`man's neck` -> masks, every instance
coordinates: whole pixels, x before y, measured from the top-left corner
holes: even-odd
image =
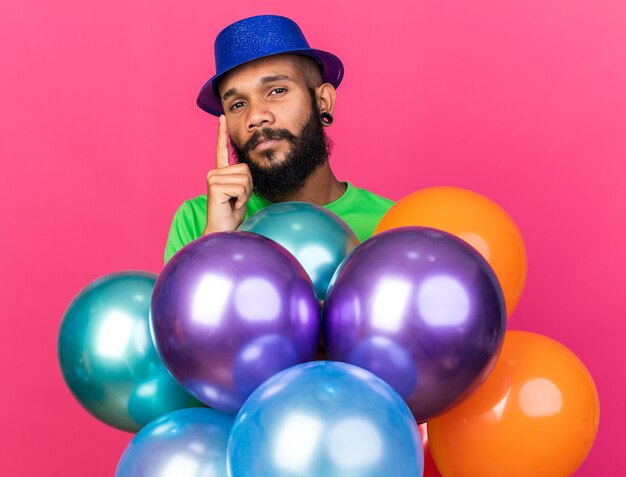
[[[272,202],[297,201],[306,202],[321,206],[331,203],[341,197],[346,190],[346,185],[336,179],[327,161],[312,173],[300,189],[291,194],[272,198]]]

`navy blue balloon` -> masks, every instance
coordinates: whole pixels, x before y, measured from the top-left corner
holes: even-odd
[[[228,445],[228,466],[231,477],[287,476],[294,477],[324,476],[329,477],[357,476],[362,477],[421,477],[423,470],[423,450],[417,425],[409,409],[400,396],[387,384],[368,371],[345,363],[322,361],[302,364],[285,370],[266,381],[245,402],[234,423]]]
[[[329,287],[325,302],[323,323],[324,343],[329,357],[367,369],[386,381],[406,400],[418,421],[423,422],[449,409],[466,397],[481,384],[493,368],[503,340],[506,322],[505,306],[501,288],[491,267],[477,251],[460,239],[446,232],[422,227],[404,227],[387,231],[374,236],[357,247],[338,269]]]
[[[115,477],[227,477],[226,466],[226,452],[228,439],[234,417],[212,409],[202,408],[192,408],[175,411],[162,416],[143,428],[131,441],[119,461]]]

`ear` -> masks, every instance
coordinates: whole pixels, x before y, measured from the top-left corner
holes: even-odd
[[[316,88],[316,95],[318,108],[320,112],[327,112],[333,115],[335,101],[336,97],[336,90],[332,85],[328,83],[324,83]]]

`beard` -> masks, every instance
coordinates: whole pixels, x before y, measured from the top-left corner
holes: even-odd
[[[314,92],[311,91],[312,99],[312,106],[310,114],[306,120],[298,136],[285,129],[278,129],[266,128],[255,131],[250,139],[241,147],[231,142],[235,154],[239,162],[248,164],[253,180],[254,190],[272,202],[276,202],[302,188],[307,179],[321,166],[327,162],[331,145],[330,140],[326,137],[320,118],[320,113],[315,100]],[[262,140],[281,139],[289,142],[290,147],[284,160],[280,163],[262,167],[256,162],[250,158],[250,153]],[[275,157],[275,152],[269,148],[261,153],[271,162]]]

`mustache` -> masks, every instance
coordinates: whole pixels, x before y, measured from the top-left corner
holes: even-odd
[[[257,147],[262,142],[268,140],[274,140],[285,139],[292,143],[296,141],[296,136],[286,129],[276,129],[266,128],[264,129],[255,131],[248,141],[243,146],[241,149],[242,152],[247,153]]]

